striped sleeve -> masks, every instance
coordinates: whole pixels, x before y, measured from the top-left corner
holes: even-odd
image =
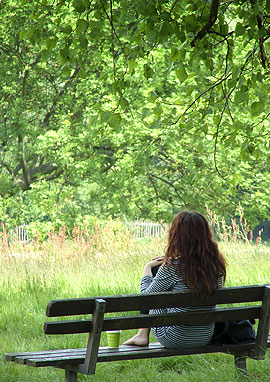
[[[187,289],[182,279],[177,273],[175,268],[171,264],[167,265],[163,264],[160,267],[155,277],[150,276],[146,276],[142,277],[141,282],[141,293],[154,293],[168,291],[178,289],[176,290]]]

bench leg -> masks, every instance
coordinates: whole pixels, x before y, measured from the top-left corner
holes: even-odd
[[[237,369],[240,373],[241,375],[245,375],[247,374],[247,370],[246,361],[247,357],[244,355],[234,355],[235,365]]]
[[[77,382],[77,372],[71,371],[73,370],[65,369],[65,372],[66,382]]]

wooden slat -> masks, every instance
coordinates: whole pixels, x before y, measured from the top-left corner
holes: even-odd
[[[149,347],[148,349],[137,349],[132,351],[126,352],[104,353],[100,354],[97,361],[100,362],[108,362],[124,360],[141,359],[155,358],[164,357],[184,355],[213,353],[220,352],[233,354],[237,351],[251,351],[254,347],[254,343],[252,344],[230,345],[215,346],[217,345],[208,345],[200,348],[180,349],[168,349],[161,346],[154,348]]]
[[[236,351],[253,349],[254,344],[231,345],[221,346],[210,345],[200,348],[177,350],[179,349],[167,349],[158,343],[154,343],[146,347],[138,347],[120,346],[119,349],[109,349],[108,347],[100,348],[98,356],[97,362],[107,362],[123,360],[152,358],[170,356],[207,353],[220,352],[229,352],[232,354]],[[15,362],[35,367],[48,367],[46,366],[63,367],[69,365],[82,365],[85,358],[85,353],[78,352],[74,351],[74,353],[69,355],[65,354],[56,356],[49,353],[42,356],[40,355],[35,357],[34,355],[26,358],[22,361],[22,358],[15,359]]]
[[[133,311],[144,309],[162,308],[178,306],[203,306],[219,304],[253,302],[263,300],[264,285],[255,285],[253,286],[245,286],[224,288],[220,290],[213,296],[203,301],[199,298],[187,292],[180,291],[172,292],[167,292],[143,295],[139,294],[132,295],[106,296],[100,297],[106,300],[106,313],[112,312]],[[81,298],[71,299],[53,300],[49,302],[46,313],[48,317],[87,314],[93,314],[95,303],[95,297],[89,298]]]
[[[214,311],[202,311],[178,313],[172,313],[164,315],[159,314],[151,315],[143,315],[123,317],[115,317],[105,318],[103,322],[102,331],[111,330],[118,330],[137,329],[143,327],[154,327],[170,325],[195,325],[206,324],[212,322],[220,322],[228,320],[257,319],[260,314],[260,307],[243,307],[239,308],[234,308],[222,309]],[[91,320],[73,320],[75,321],[46,322],[44,325],[45,334],[63,334],[82,333],[89,332],[89,330],[92,326]]]
[[[235,345],[225,345],[219,346],[213,345],[209,345],[200,348],[179,350],[175,349],[167,349],[158,343],[156,342],[143,347],[133,346],[126,346],[120,345],[119,349],[111,349],[107,347],[99,347],[97,362],[107,362],[124,360],[163,357],[180,355],[199,354],[221,352],[233,354],[237,354],[240,352],[252,352],[256,343]],[[67,349],[63,350],[57,350],[29,353],[18,353],[14,360],[14,353],[12,353],[12,360],[18,363],[21,363],[36,367],[41,367],[52,366],[65,368],[68,365],[82,365],[84,361],[86,349]],[[270,336],[268,339],[267,347],[270,348]]]
[[[143,315],[132,317],[122,317],[105,319],[103,323],[103,331],[120,329],[124,330],[131,329],[137,329],[143,327],[154,327],[172,325],[202,325],[214,322],[220,322],[230,320],[255,319],[259,317],[260,311],[260,307],[243,307],[241,308],[234,308],[222,309],[214,311],[202,311],[179,313],[170,313],[162,317],[160,314],[152,315]]]
[[[84,374],[90,375],[95,374],[96,365],[98,353],[101,334],[102,330],[104,315],[106,304],[105,300],[101,299],[96,299],[96,307],[95,311],[93,315],[93,332],[89,335],[86,354],[85,358],[84,367]]]
[[[55,358],[56,357],[51,358],[47,357],[43,358],[36,359],[38,358],[33,358],[27,359],[26,363],[25,364],[29,366],[36,367],[43,367],[52,366],[57,367],[71,365],[78,365],[83,363],[85,359],[86,358],[79,355],[73,355],[75,356],[65,357],[66,356]]]
[[[44,325],[44,333],[47,334],[65,334],[86,333],[91,333],[93,328],[92,320],[69,320],[67,321],[63,321],[45,322]]]
[[[16,358],[20,358],[24,359],[36,357],[41,357],[48,356],[49,353],[52,357],[56,357],[60,355],[58,354],[65,354],[67,355],[75,353],[73,352],[77,352],[84,353],[85,355],[86,348],[79,348],[77,349],[71,349],[51,350],[47,350],[32,352],[11,353],[9,353],[5,355],[6,361],[14,362]]]
[[[266,350],[269,331],[270,325],[270,286],[266,286],[261,310],[259,324],[257,334],[256,343],[256,347],[254,353],[254,358],[260,357],[264,357],[265,355]]]

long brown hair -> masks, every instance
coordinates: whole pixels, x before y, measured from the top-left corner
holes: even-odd
[[[226,262],[223,256],[219,251],[217,243],[213,239],[210,227],[206,219],[201,213],[185,211],[179,213],[172,221],[169,233],[168,244],[165,255],[165,263],[168,263],[168,259],[180,259],[176,262],[178,270],[182,272],[187,287],[202,297],[208,296],[218,288],[218,281],[222,276],[225,283],[226,273]]]

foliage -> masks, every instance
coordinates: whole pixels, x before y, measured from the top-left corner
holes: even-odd
[[[69,225],[82,215],[90,215],[134,218],[138,217],[156,220],[170,219],[177,210],[187,208],[206,212],[205,204],[222,215],[236,215],[240,199],[250,225],[268,216],[269,196],[269,64],[269,20],[270,4],[268,0],[256,0],[233,2],[183,0],[177,1],[80,0],[72,1],[5,1],[1,2],[0,11],[2,17],[0,45],[2,71],[0,149],[2,154],[0,180],[0,201],[1,219],[11,225],[39,220],[57,225],[58,220]]]

